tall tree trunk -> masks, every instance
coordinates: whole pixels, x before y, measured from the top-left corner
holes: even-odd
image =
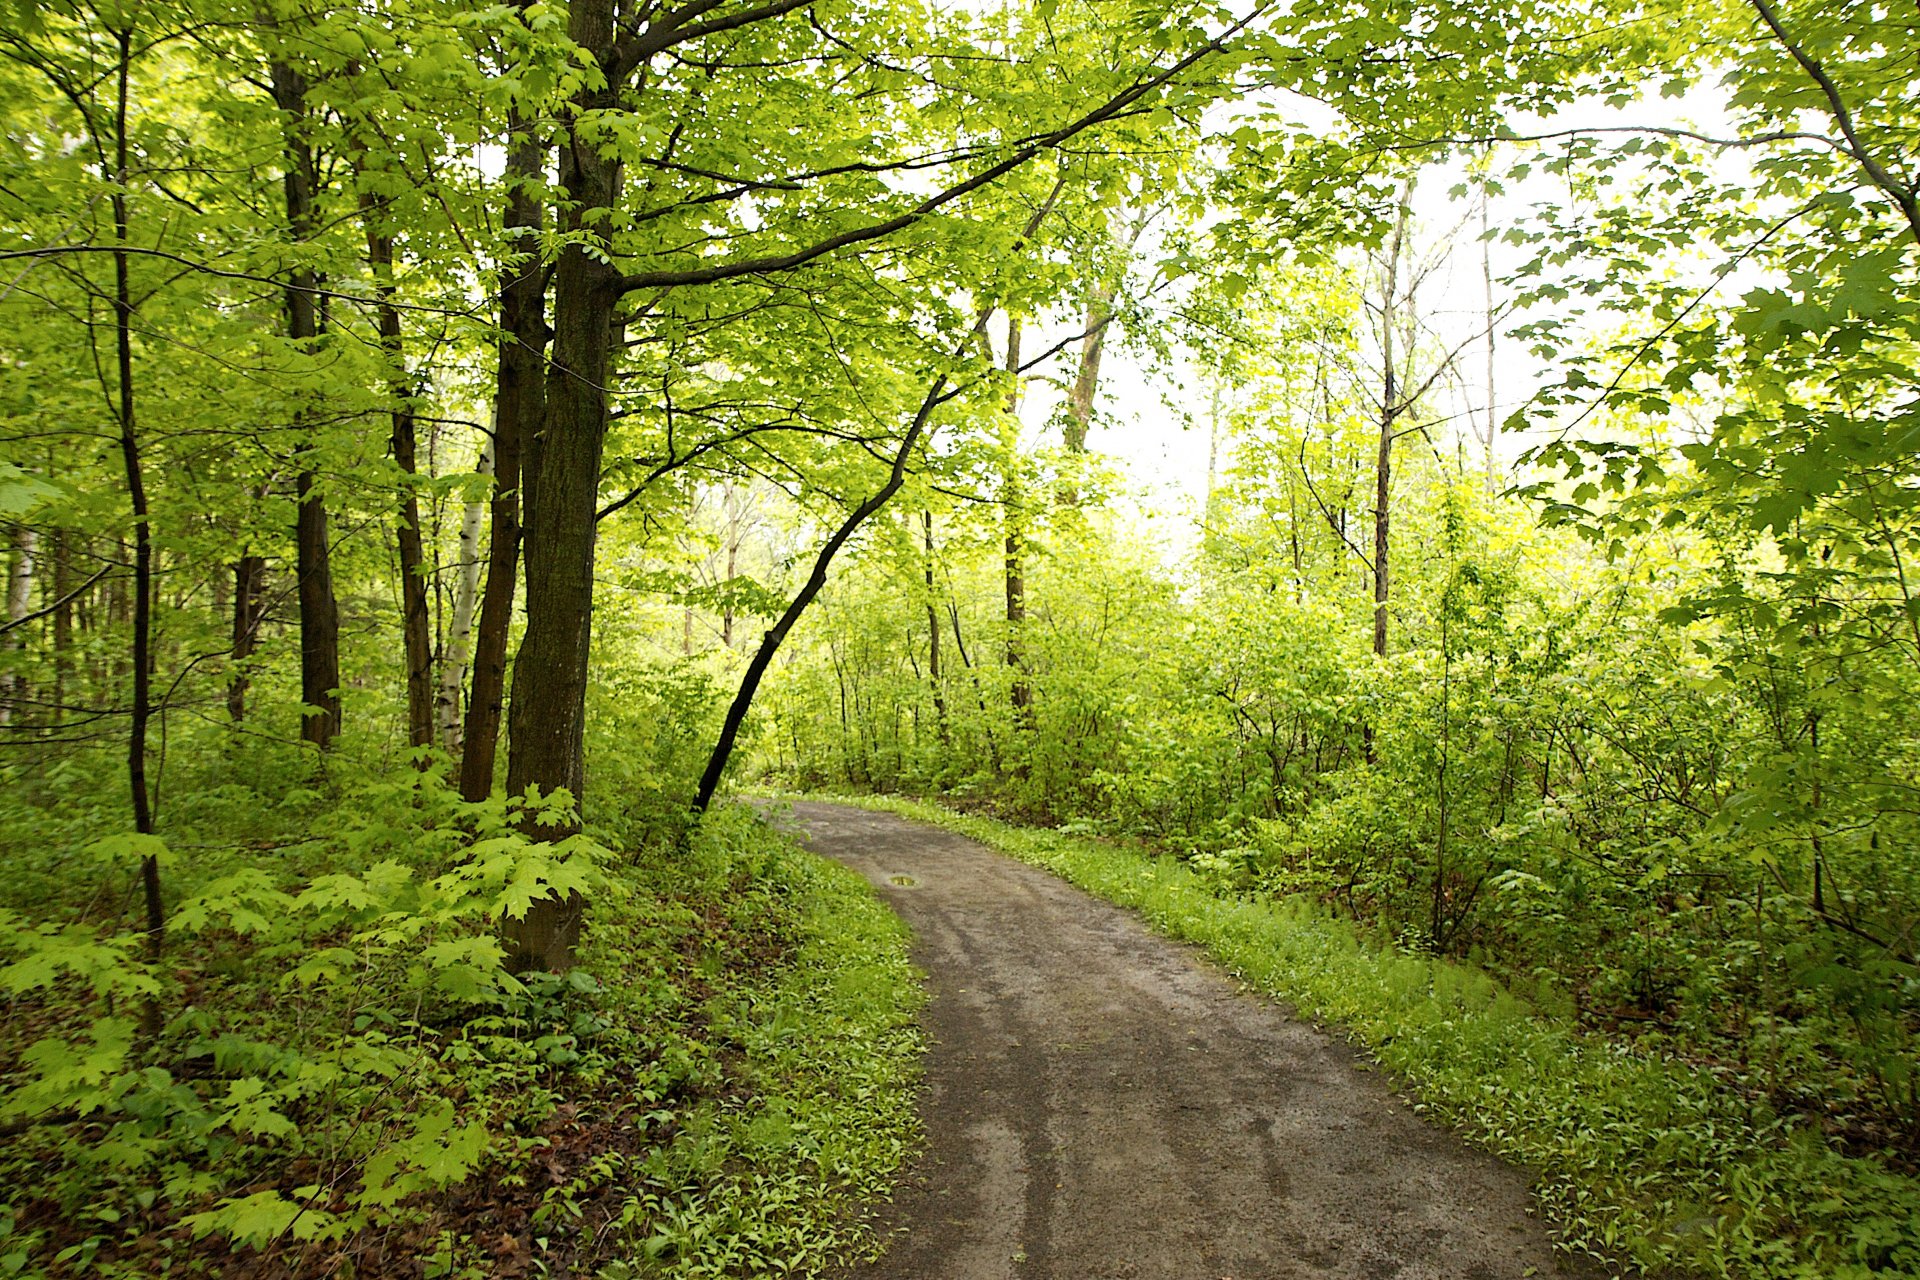
[[[327,510],[317,485],[314,444],[309,437],[298,446],[296,545],[297,585],[301,640],[302,738],[323,749],[330,745],[342,725],[339,686],[339,615],[332,582]],[[290,65],[277,61],[271,65],[272,96],[284,117],[286,168],[283,184],[289,233],[296,247],[312,239],[317,168],[313,147],[307,137],[306,77]],[[284,296],[288,337],[298,349],[309,350],[319,333],[314,271],[301,265],[290,270]]]
[[[1216,531],[1216,503],[1219,459],[1221,446],[1223,380],[1217,376],[1212,381],[1209,398],[1209,426],[1207,472],[1202,510],[1202,538],[1212,538]]]
[[[1069,453],[1084,454],[1093,414],[1107,332],[1114,317],[1114,300],[1133,253],[1150,220],[1153,206],[1143,201],[1123,241],[1115,240],[1123,254],[1116,269],[1103,273],[1091,291],[1085,313],[1085,326],[1075,377],[1067,401],[1067,416],[1063,426],[1063,443]],[[1080,494],[1071,483],[1062,487],[1059,498],[1063,506],[1078,506]]]
[[[1008,466],[1003,487],[1005,612],[1006,624],[1005,660],[1010,672],[1010,701],[1017,727],[1031,721],[1032,692],[1027,677],[1022,635],[1026,616],[1026,592],[1024,574],[1023,497],[1020,484],[1018,451],[1022,328],[1018,317],[1009,316],[1006,367],[1012,381],[1006,405],[1008,444]]]
[[[1480,211],[1482,280],[1487,324],[1485,372],[1486,415],[1484,448],[1485,490],[1488,497],[1494,496],[1497,486],[1495,443],[1498,431],[1496,384],[1497,328],[1494,283],[1491,266],[1490,196],[1483,185]]]
[[[122,459],[134,527],[134,559],[131,654],[132,696],[127,757],[129,789],[136,833],[154,835],[154,818],[146,771],[146,740],[151,711],[152,648],[151,617],[153,552],[148,503],[136,427],[132,348],[133,303],[130,275],[128,186],[130,178],[128,136],[128,86],[132,53],[132,30],[124,27],[116,33],[118,53],[114,151],[115,157],[114,191],[110,198],[115,230],[114,252],[115,286],[114,302],[118,424]],[[149,961],[159,960],[164,944],[165,917],[157,853],[149,851],[142,855],[141,870]],[[142,1010],[143,1031],[150,1040],[160,1032],[161,1016],[157,1000],[149,999]]]
[[[1384,658],[1388,648],[1388,605],[1391,579],[1390,568],[1391,455],[1398,421],[1406,406],[1402,404],[1395,327],[1398,320],[1399,276],[1413,193],[1413,180],[1404,183],[1385,262],[1381,317],[1383,379],[1377,459],[1374,522],[1374,588],[1373,653]]]
[[[396,536],[402,613],[402,630],[407,696],[408,743],[416,750],[432,746],[436,738],[432,624],[427,596],[427,577],[416,478],[418,474],[417,414],[413,404],[417,389],[407,376],[402,320],[395,302],[395,244],[387,214],[370,184],[365,142],[356,134],[351,135],[352,164],[359,189],[358,206],[364,230],[368,268],[375,285],[377,333],[386,372],[392,458],[401,473],[397,504],[399,520]],[[358,64],[349,67],[357,75]]]
[[[725,580],[729,585],[722,598],[722,644],[728,651],[732,650],[734,614],[732,603],[731,583],[737,573],[737,564],[740,541],[739,527],[741,516],[735,484],[730,480],[723,490],[723,505],[725,521]]]
[[[1067,403],[1068,414],[1063,426],[1064,444],[1070,453],[1085,453],[1103,355],[1106,330],[1111,321],[1115,289],[1104,282],[1096,287],[1088,303],[1085,316],[1086,327],[1075,377]]]
[[[373,194],[363,188],[359,205],[365,225],[368,263],[375,281],[379,341],[387,369],[392,407],[390,413],[390,448],[396,465],[402,473],[397,534],[407,692],[409,747],[430,747],[435,739],[432,639],[418,497],[414,482],[417,475],[417,421],[406,371],[401,316],[394,302],[394,240],[382,227],[383,215]]]
[[[556,265],[552,362],[540,430],[524,440],[526,627],[515,662],[509,712],[508,794],[568,790],[577,805],[573,817],[557,826],[528,825],[529,834],[543,837],[576,832],[584,781],[583,753],[599,480],[609,409],[606,393],[620,283],[615,266],[577,241],[563,247]],[[621,167],[592,140],[578,137],[578,122],[617,109],[617,89],[606,85],[583,88],[573,99],[572,134],[560,148],[559,182],[567,199],[563,230],[570,235],[602,235],[620,194]],[[572,965],[585,903],[577,895],[535,902],[521,920],[507,922],[504,932],[514,963],[562,970]],[[610,59],[614,34],[613,0],[576,0],[569,10],[569,35],[584,54]]]
[[[975,702],[981,714],[980,722],[989,752],[989,765],[993,774],[998,775],[1002,768],[998,741],[992,729],[993,721],[981,682],[964,642],[957,603],[949,596],[947,609],[957,652],[975,693]]]
[[[902,487],[912,456],[948,386],[949,376],[944,370],[935,376],[893,459],[887,481],[846,518],[817,554],[807,581],[765,635],[748,666],[724,720],[720,734],[699,783],[692,808],[702,813],[713,799],[760,682],[787,635],[826,584],[828,571],[838,552],[868,519],[883,508]],[[973,328],[976,336],[983,330],[987,318],[984,313]]]
[[[537,185],[544,174],[546,151],[531,122],[516,110],[510,113],[506,173],[508,199],[503,224],[508,234],[524,233],[515,249],[521,256],[503,274],[493,442],[494,487],[489,507],[489,545],[484,588],[474,642],[473,672],[461,758],[460,792],[467,801],[485,800],[492,788],[505,697],[508,646],[521,549],[522,439],[539,429],[544,411],[544,352],[549,338],[545,308],[546,269],[539,253],[537,235],[545,220]]]

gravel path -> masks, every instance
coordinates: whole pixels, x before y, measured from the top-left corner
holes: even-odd
[[[930,975],[928,1082],[922,1104],[930,1149],[899,1191],[889,1220],[900,1233],[883,1261],[855,1272],[855,1280],[1264,1280],[1285,1277],[1470,1280],[1598,1274],[1556,1259],[1529,1208],[1525,1176],[1419,1119],[1352,1050],[1239,987],[1192,949],[1154,936],[1133,915],[954,834],[885,814],[801,802],[792,811],[815,849],[864,873],[916,932],[915,959]]]

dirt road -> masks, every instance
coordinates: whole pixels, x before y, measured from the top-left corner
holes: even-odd
[[[1418,1119],[1350,1049],[1237,986],[1192,949],[1155,937],[1132,915],[964,838],[892,816],[812,802],[792,806],[814,848],[863,872],[916,932],[916,960],[930,975],[928,1086],[923,1103],[930,1149],[899,1193],[890,1221],[901,1231],[886,1259],[857,1273],[858,1280],[1239,1280],[1299,1277],[1430,1280],[1506,1280],[1592,1272],[1555,1261],[1542,1228],[1529,1214],[1525,1177]]]

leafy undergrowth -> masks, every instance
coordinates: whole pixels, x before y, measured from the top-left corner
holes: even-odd
[[[927,821],[969,836],[1140,913],[1162,934],[1201,945],[1248,984],[1284,1000],[1310,1019],[1341,1027],[1404,1082],[1417,1107],[1537,1175],[1536,1190],[1564,1245],[1624,1269],[1671,1275],[1861,1280],[1920,1276],[1920,1182],[1870,1160],[1836,1154],[1814,1132],[1774,1115],[1710,1070],[1656,1057],[1544,1018],[1484,975],[1461,965],[1368,944],[1352,928],[1297,900],[1232,894],[1184,862],[1052,831],[1021,828],[912,801],[867,796],[846,801]]]
[[[464,806],[428,778],[407,778],[328,809],[328,833],[293,846],[176,850],[123,838],[54,849],[0,915],[0,1275],[461,1276],[581,1275],[686,1277],[809,1274],[878,1248],[861,1206],[883,1195],[915,1139],[916,993],[903,928],[856,876],[803,852],[742,808],[713,812],[682,847],[618,856],[585,836],[547,843],[519,835],[502,806]],[[566,976],[507,974],[495,927],[540,897],[575,890],[593,902],[581,965]],[[192,894],[172,911],[164,957],[150,962],[119,894],[101,894],[151,851]]]

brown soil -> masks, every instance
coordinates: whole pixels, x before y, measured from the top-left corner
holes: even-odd
[[[961,837],[890,815],[802,802],[792,807],[813,848],[861,871],[916,932],[915,960],[930,976],[924,1113],[930,1147],[899,1191],[888,1221],[898,1235],[884,1260],[853,1273],[854,1280],[1271,1280],[1286,1277],[1428,1280],[1498,1280],[1595,1273],[1553,1254],[1522,1174],[1422,1121],[1352,1049],[1247,993],[1192,949],[1154,936],[1135,916]]]

